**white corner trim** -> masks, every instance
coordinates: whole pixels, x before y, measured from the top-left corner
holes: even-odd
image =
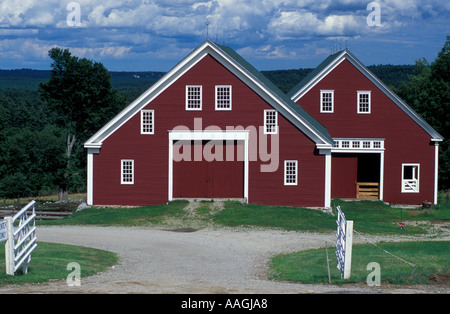
[[[99,153],[99,149],[95,148],[88,148],[87,161],[87,205],[93,205],[93,191],[94,193],[93,186],[93,182],[94,178],[93,174],[94,164],[94,156],[92,155]]]

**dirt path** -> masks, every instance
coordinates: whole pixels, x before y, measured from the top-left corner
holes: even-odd
[[[327,241],[330,245],[335,242],[334,234],[324,234],[304,233],[269,230],[225,228],[217,229],[204,229],[193,232],[176,232],[154,228],[79,227],[39,227],[38,232],[38,241],[72,244],[104,249],[118,253],[120,257],[119,264],[100,274],[87,278],[83,278],[79,287],[68,287],[65,281],[52,282],[44,285],[20,286],[1,288],[0,293],[159,293],[262,293],[266,294],[279,293],[450,293],[450,289],[436,286],[425,286],[401,288],[384,287],[352,286],[341,287],[326,285],[308,285],[269,281],[267,277],[267,263],[273,255],[284,252],[289,252],[324,247]]]

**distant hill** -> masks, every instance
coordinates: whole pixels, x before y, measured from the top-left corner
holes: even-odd
[[[120,91],[128,93],[130,101],[136,98],[143,92],[164,76],[165,72],[117,72],[111,71],[112,86]],[[41,82],[49,80],[50,74],[50,70],[17,69],[19,70],[0,70],[0,89],[12,88],[21,89],[36,90]],[[408,81],[408,76],[414,73],[415,65],[375,65],[367,67],[371,71],[387,85],[391,87],[399,87],[402,81]],[[313,69],[294,69],[289,70],[262,71],[268,78],[284,92],[288,92],[309,73]]]

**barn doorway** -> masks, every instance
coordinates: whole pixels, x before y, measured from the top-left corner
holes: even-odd
[[[382,188],[381,171],[381,154],[377,153],[360,153],[356,154],[344,153],[332,153],[332,181],[331,198],[364,199],[381,199],[380,189]]]
[[[244,143],[241,141],[221,141],[178,141],[173,144],[175,150],[182,153],[185,159],[173,162],[173,198],[244,198],[244,160],[243,155],[244,149]]]
[[[219,131],[191,131],[182,129],[169,131],[168,201],[171,201],[176,198],[236,198],[243,199],[248,203],[249,177],[249,131],[245,130]],[[191,149],[186,152],[178,146],[183,143],[190,143]],[[207,145],[213,143],[212,147]]]

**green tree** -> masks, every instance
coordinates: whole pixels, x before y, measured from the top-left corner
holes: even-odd
[[[112,88],[110,72],[101,64],[85,58],[81,59],[72,55],[68,49],[53,48],[49,51],[49,55],[52,60],[50,77],[50,81],[40,84],[39,89],[42,100],[46,102],[50,109],[54,111],[59,118],[59,124],[65,129],[65,164],[63,173],[59,181],[60,200],[66,199],[72,178],[78,174],[74,163],[81,158],[73,153],[83,151],[77,145],[81,147],[82,143],[120,110],[124,106],[126,97]]]
[[[416,71],[415,75],[411,76],[408,83],[403,84],[399,89],[398,94],[409,104],[434,128],[444,137],[444,141],[440,144],[440,160],[439,181],[441,189],[450,189],[450,89],[450,36],[447,36],[444,46],[433,63],[429,64],[425,58],[416,61]]]

